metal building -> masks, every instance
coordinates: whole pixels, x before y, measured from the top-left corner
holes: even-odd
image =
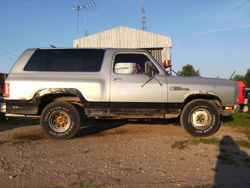
[[[115,28],[82,38],[74,40],[73,43],[74,47],[83,47],[106,48],[137,48],[148,49],[157,60],[161,63],[166,62],[170,62],[171,58],[170,52],[172,45],[172,41],[170,36],[162,35],[146,31],[131,28],[122,26]]]

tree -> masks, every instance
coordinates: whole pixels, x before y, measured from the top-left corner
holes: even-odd
[[[181,76],[200,76],[199,68],[198,70],[195,70],[193,66],[189,64],[188,64],[184,66],[183,66],[181,71],[178,71],[178,75]]]
[[[245,82],[246,87],[250,88],[250,69],[248,69],[246,75],[245,73],[245,77],[246,83]]]
[[[243,81],[246,86],[246,80],[244,75],[235,74],[237,75],[233,76],[233,80],[236,81]]]
[[[4,91],[3,87],[4,89],[4,74],[2,73],[0,73],[0,96],[3,96]]]
[[[248,69],[246,75],[245,73],[245,77],[244,75],[240,75],[236,74],[233,78],[233,80],[238,81],[243,81],[245,85],[245,87],[250,87],[250,69]]]
[[[4,92],[4,83],[5,79],[8,75],[4,73],[0,73],[0,96],[3,96]]]

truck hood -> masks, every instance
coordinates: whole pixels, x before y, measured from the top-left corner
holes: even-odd
[[[197,76],[191,76],[193,77],[185,76],[170,76],[172,77],[168,77],[168,79],[173,79],[180,83],[185,83],[196,84],[200,85],[201,83],[207,85],[212,85],[216,86],[220,85],[225,86],[229,86],[233,87],[237,86],[237,83],[235,81],[226,79],[216,78],[209,78]]]
[[[191,95],[197,95],[202,94],[213,95],[217,97],[222,103],[223,104],[228,104],[233,105],[237,102],[238,98],[238,85],[235,81],[224,79],[211,78],[197,77],[187,77],[173,76],[169,76],[168,78],[167,76],[168,88],[168,97],[169,101],[174,100],[176,100],[182,96],[184,96],[185,97],[181,99],[184,101],[185,99]],[[178,102],[182,102],[182,101],[178,101]]]

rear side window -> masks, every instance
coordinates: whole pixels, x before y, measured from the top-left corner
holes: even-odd
[[[96,72],[100,71],[104,55],[104,50],[82,49],[56,49],[54,50],[38,50],[36,51],[28,62],[24,69],[26,71],[38,71],[69,72]]]

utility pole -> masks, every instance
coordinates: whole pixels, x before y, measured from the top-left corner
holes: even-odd
[[[84,13],[85,28],[85,37],[89,35],[88,31],[87,30],[86,15],[86,8],[89,7],[96,5],[94,4],[96,3],[92,3],[88,4],[83,4],[82,6],[78,6],[74,8],[72,8],[72,12],[73,10],[77,10],[77,36],[78,34],[78,19],[79,15],[78,15],[80,10],[83,9]],[[79,39],[79,36],[78,37]]]
[[[142,1],[142,30],[146,31],[146,15],[143,5],[143,0]]]

